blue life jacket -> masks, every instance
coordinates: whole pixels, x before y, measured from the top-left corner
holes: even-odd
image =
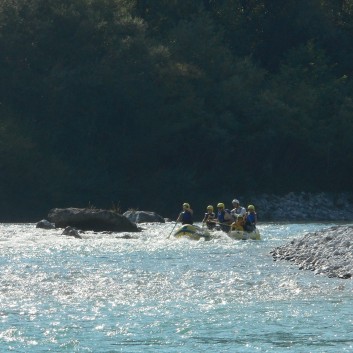
[[[193,222],[192,215],[190,211],[188,211],[186,210],[181,213],[182,218],[181,216],[182,225],[183,224],[191,224],[192,226]]]
[[[228,209],[224,209],[226,210],[218,211],[217,216],[217,218],[220,223],[224,223],[226,222],[225,218],[225,214],[227,213],[230,214],[230,210]]]
[[[247,217],[246,218],[246,224],[254,224],[255,226],[256,222],[256,214],[254,213],[248,213]]]

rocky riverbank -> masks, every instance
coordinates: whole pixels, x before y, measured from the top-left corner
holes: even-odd
[[[286,222],[301,221],[305,222],[320,221],[353,221],[353,197],[352,193],[341,193],[337,194],[329,193],[308,193],[304,192],[296,193],[292,192],[282,196],[265,194],[251,198],[251,203],[255,205],[259,221],[282,221]]]
[[[301,269],[314,271],[315,274],[321,274],[330,277],[337,277],[347,279],[353,277],[353,226],[335,226],[325,230],[306,234],[300,239],[293,240],[288,244],[278,247],[271,251],[274,260],[284,260],[291,261]]]

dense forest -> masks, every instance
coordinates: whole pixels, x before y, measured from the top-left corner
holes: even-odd
[[[30,220],[45,216],[50,208],[67,206],[152,210],[169,217],[176,217],[182,202],[188,202],[201,213],[208,203],[229,202],[234,196],[267,193],[281,194],[290,191],[353,191],[353,0],[143,0],[1,0],[0,6],[0,213],[2,221]]]

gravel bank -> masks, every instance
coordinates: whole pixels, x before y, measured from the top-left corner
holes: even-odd
[[[330,277],[336,277],[346,279],[353,277],[353,226],[335,226],[328,229],[312,233],[308,233],[301,238],[293,240],[288,244],[275,248],[270,252],[275,260],[284,260],[291,261],[301,269],[306,270],[312,270],[316,274],[321,274]]]

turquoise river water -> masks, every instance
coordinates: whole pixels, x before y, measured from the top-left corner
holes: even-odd
[[[353,281],[318,276],[311,271],[301,271],[290,262],[282,261],[275,262],[269,254],[270,250],[310,231],[322,230],[332,224],[259,224],[262,241],[235,241],[220,231],[216,231],[211,241],[168,238],[175,223],[160,224],[143,224],[143,233],[130,233],[139,239],[118,239],[122,234],[107,234],[87,232],[79,239],[61,235],[62,230],[44,230],[35,228],[35,224],[0,224],[0,352],[161,352],[165,353],[188,352],[321,352],[353,352]]]

